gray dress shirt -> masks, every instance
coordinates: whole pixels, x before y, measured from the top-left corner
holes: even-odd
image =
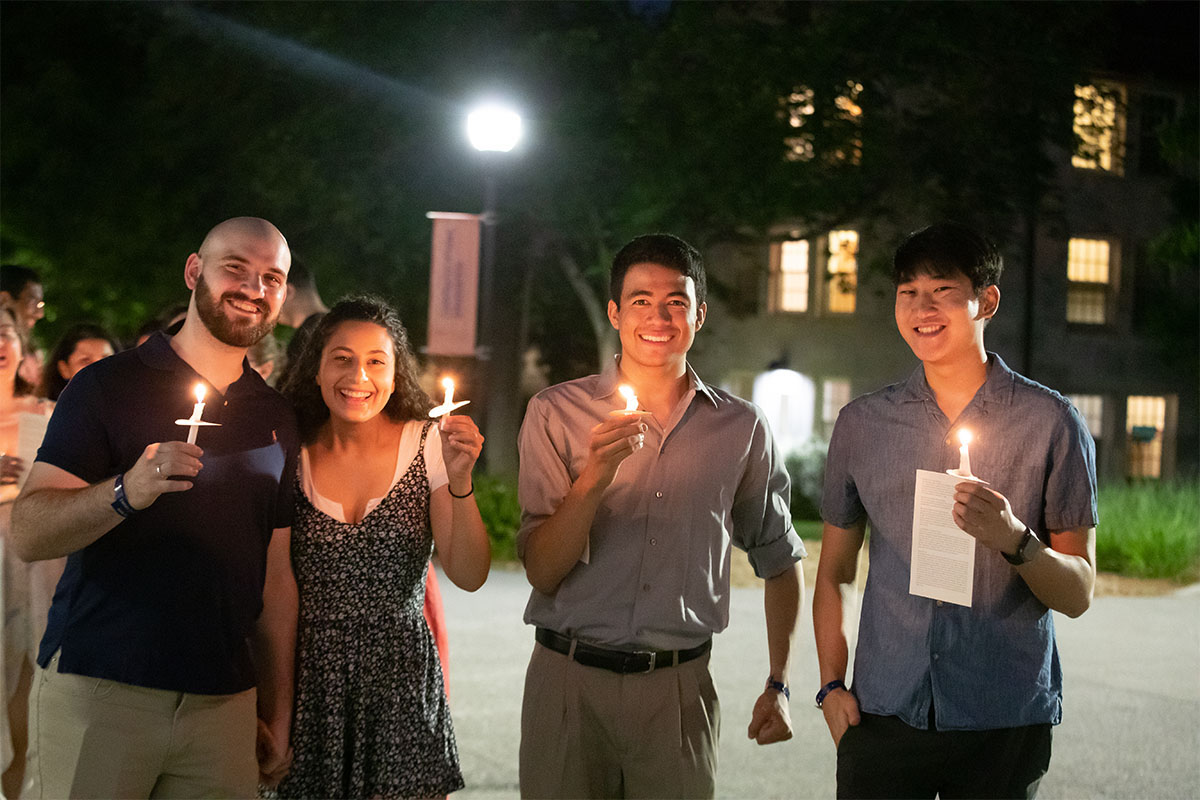
[[[778,575],[807,554],[792,525],[789,510],[789,479],[762,412],[755,405],[702,383],[689,365],[689,388],[664,427],[648,416],[644,448],[626,458],[606,491],[591,527],[587,563],[578,562],[552,595],[533,590],[524,621],[605,646],[682,650],[699,644],[728,625],[731,544],[746,551],[757,575],[768,578]],[[625,404],[616,390],[619,374],[615,364],[603,373],[549,387],[530,401],[520,435],[519,495],[523,514],[517,549],[522,558],[528,535],[554,513],[587,463],[591,429]]]

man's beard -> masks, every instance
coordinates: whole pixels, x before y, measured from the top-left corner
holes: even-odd
[[[214,297],[201,272],[196,285],[195,296],[198,315],[206,327],[216,339],[229,346],[247,348],[253,345],[272,331],[276,323],[276,317],[269,316],[269,307],[264,301],[251,299],[235,292],[228,292],[219,299]],[[223,301],[227,298],[254,305],[263,310],[263,318],[260,322],[233,320],[228,317],[223,310]]]

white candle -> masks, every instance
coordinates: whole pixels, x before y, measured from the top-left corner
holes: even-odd
[[[196,400],[192,414],[188,419],[175,419],[175,424],[189,428],[187,439],[188,444],[195,444],[199,427],[220,427],[220,423],[209,422],[201,419],[205,406],[204,399],[206,391],[205,386],[201,383],[197,383],[194,389]]]
[[[443,388],[445,393],[443,403],[430,410],[428,413],[431,418],[436,418],[447,414],[469,403],[471,401],[454,401],[455,384],[453,379],[449,377],[444,377],[441,382]]]
[[[204,400],[206,390],[203,384],[198,383],[195,388],[194,392],[197,401],[194,406],[192,414],[189,420],[189,431],[186,443],[195,444],[199,426],[205,405]]]
[[[638,410],[638,400],[633,387],[627,384],[623,384],[618,387],[618,392],[625,398],[626,402],[625,413],[631,413]]]
[[[961,444],[959,451],[960,455],[960,463],[958,469],[958,473],[965,477],[972,476],[968,449],[968,445],[973,438],[971,432],[965,428],[961,428],[958,433],[958,437]]]

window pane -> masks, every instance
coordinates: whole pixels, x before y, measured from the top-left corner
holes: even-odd
[[[1103,397],[1099,395],[1071,395],[1067,397],[1081,414],[1093,438],[1098,441],[1101,437],[1103,428]]]
[[[1165,426],[1166,399],[1162,397],[1146,396],[1130,396],[1127,401],[1126,422],[1128,449],[1128,476],[1135,477],[1160,478],[1161,472],[1163,430]]]
[[[858,233],[852,230],[831,231],[829,235],[828,275],[828,294],[827,311],[838,313],[854,313],[856,303]]]
[[[1124,128],[1125,100],[1124,88],[1115,84],[1099,85],[1075,85],[1074,132],[1077,138],[1076,151],[1072,158],[1072,165],[1078,168],[1103,170],[1121,174],[1121,140]]]
[[[809,273],[809,244],[807,240],[784,241],[781,246],[779,294],[776,306],[779,311],[806,312],[808,307]]]
[[[1109,283],[1110,247],[1108,240],[1072,238],[1069,241],[1068,268],[1068,280],[1096,283]]]
[[[831,426],[836,420],[838,413],[850,400],[851,385],[849,381],[844,379],[828,379],[823,382],[822,393],[822,420],[827,426]]]
[[[1107,292],[1104,286],[1081,284],[1075,284],[1068,287],[1066,318],[1068,322],[1101,325],[1107,322]]]

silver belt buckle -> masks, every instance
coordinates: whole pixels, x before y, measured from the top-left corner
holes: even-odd
[[[647,673],[652,671],[655,669],[656,661],[656,651],[634,651],[639,655],[643,654],[648,655],[648,667],[642,672]]]

